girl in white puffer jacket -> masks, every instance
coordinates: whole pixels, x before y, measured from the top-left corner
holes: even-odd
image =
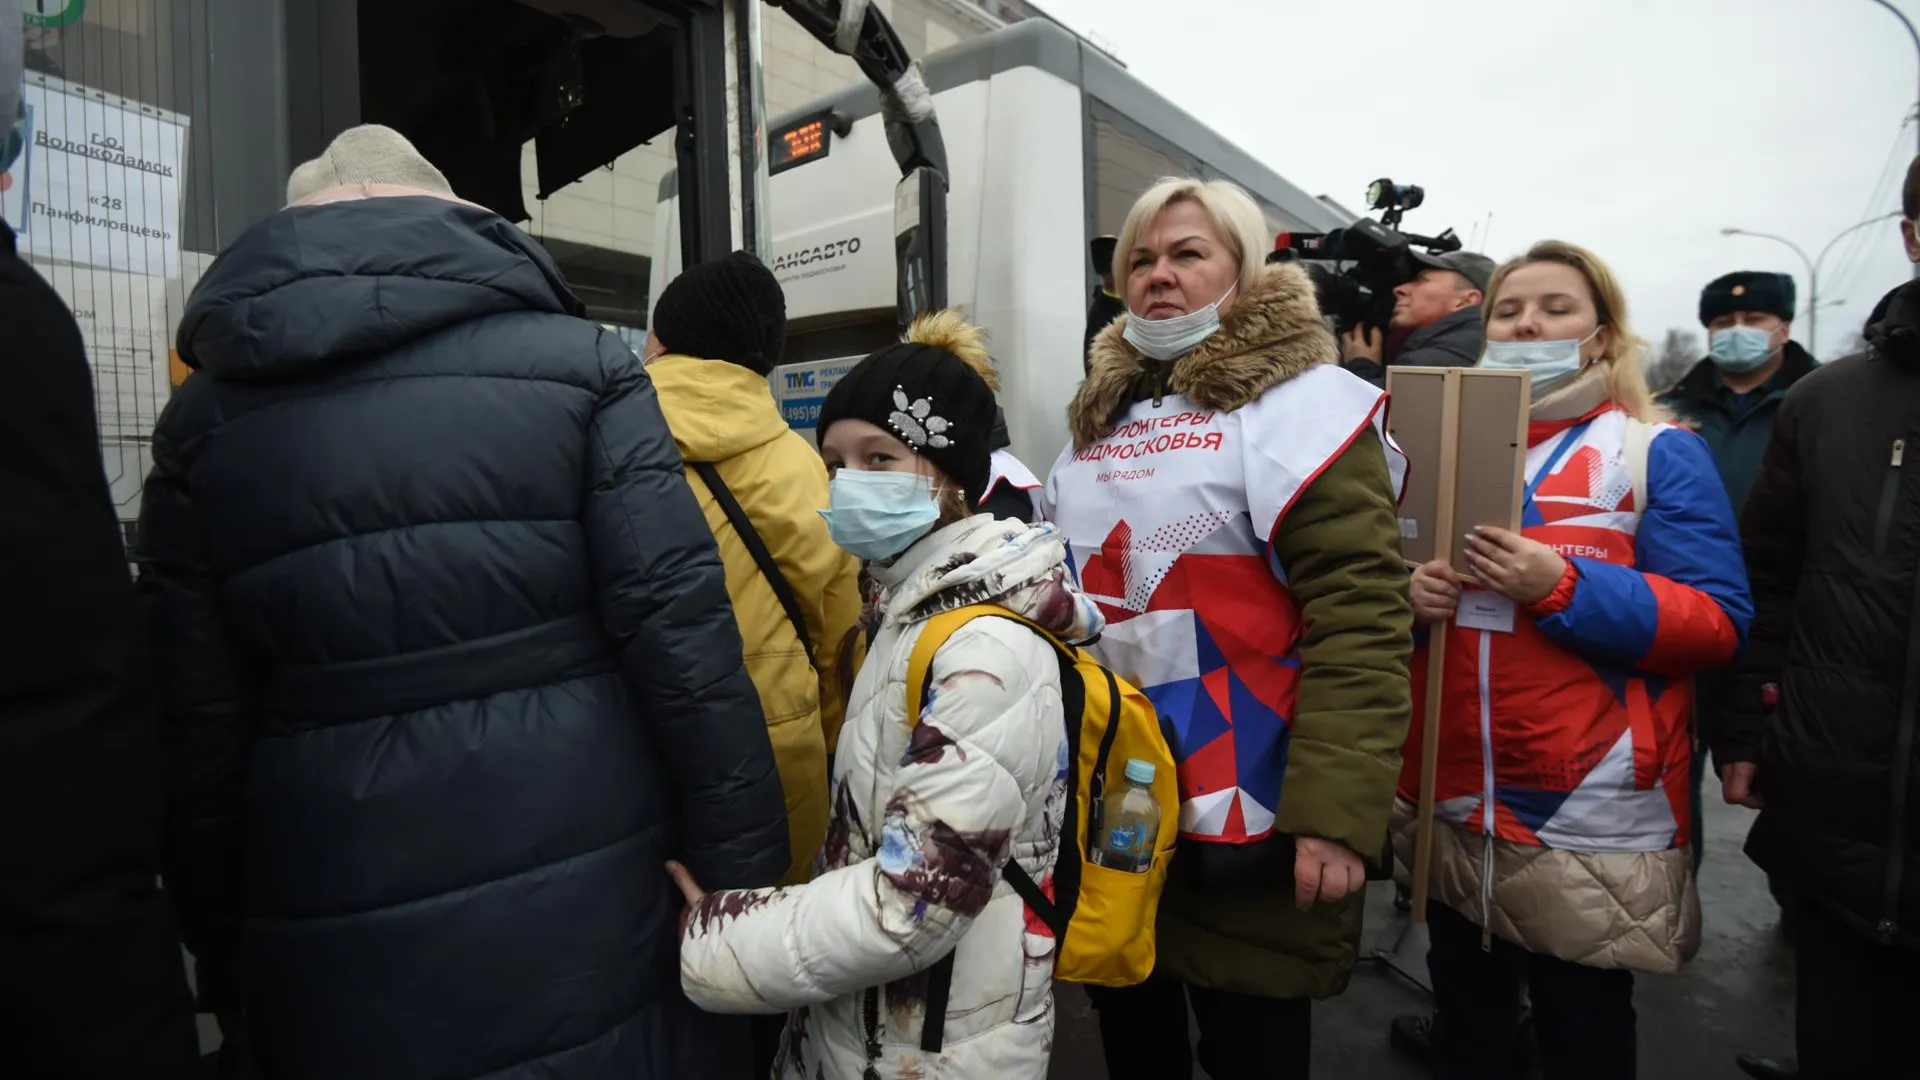
[[[1073,642],[1096,636],[1102,617],[1072,582],[1063,541],[1052,527],[968,515],[988,482],[994,379],[981,333],[949,311],[918,320],[904,342],[869,355],[831,390],[819,419],[822,453],[832,474],[828,519],[835,542],[868,561],[875,587],[872,642],[853,689],[832,775],[832,815],[814,880],[801,886],[703,894],[679,866],[669,866],[690,900],[682,935],[681,980],[692,1001],[716,1013],[791,1013],[773,1073],[782,1080],[1039,1080],[1046,1075],[1053,1038],[1053,937],[1000,876],[1011,857],[1049,893],[1067,791],[1066,745],[1058,660],[1051,644],[1010,619],[976,618],[957,631],[933,657],[926,702],[916,724],[907,715],[909,658],[928,617],[974,603],[1000,605]],[[951,953],[954,959],[941,1051],[921,1051],[931,967]]]

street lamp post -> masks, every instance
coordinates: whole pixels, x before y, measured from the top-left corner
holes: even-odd
[[[1917,31],[1911,20],[1888,0],[1871,0],[1891,13],[1898,18],[1908,33],[1915,47],[1917,61],[1920,61],[1920,31]],[[1916,150],[1920,153],[1920,125],[1916,125]],[[1916,279],[1920,279],[1920,264],[1915,264],[1913,273]],[[1920,108],[1920,95],[1916,96],[1916,108]]]
[[[1857,230],[1902,216],[1896,211],[1858,222],[1837,234],[1824,246],[1817,258],[1810,258],[1802,248],[1787,238],[1774,234],[1724,226],[1720,231],[1724,236],[1747,236],[1772,240],[1783,244],[1795,252],[1806,266],[1809,282],[1808,310],[1808,350],[1818,357],[1817,324],[1817,311],[1824,306],[1837,306],[1837,304],[1822,304],[1819,299],[1818,275],[1820,266],[1840,241]]]

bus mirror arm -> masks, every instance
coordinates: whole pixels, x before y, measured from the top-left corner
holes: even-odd
[[[946,150],[929,91],[919,69],[882,12],[866,0],[765,0],[785,12],[827,48],[853,59],[879,92],[888,145],[903,178],[896,190],[896,254],[898,262],[898,317],[903,329],[917,314],[946,306],[946,202],[948,170]]]
[[[853,59],[881,95],[889,145],[903,176],[918,168],[931,167],[945,177],[948,173],[945,147],[929,92],[916,65],[882,11],[865,0],[765,0],[769,4],[784,11],[827,48]],[[840,36],[842,17],[857,16],[860,22],[849,43]]]

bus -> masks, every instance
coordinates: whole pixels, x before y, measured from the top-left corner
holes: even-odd
[[[988,330],[1001,374],[1000,397],[1015,455],[1041,477],[1067,441],[1066,407],[1082,375],[1081,352],[1095,277],[1088,249],[1094,236],[1117,235],[1135,198],[1161,176],[1186,175],[1232,180],[1255,197],[1272,232],[1331,230],[1354,219],[1330,201],[1309,195],[1157,94],[1100,49],[1047,19],[1028,19],[946,49],[926,61],[926,80],[946,143],[949,185],[945,236],[948,300]],[[791,427],[810,437],[827,390],[860,357],[897,337],[895,189],[900,175],[884,137],[876,89],[862,84],[819,99],[770,123],[768,198],[772,241],[764,257],[784,287],[790,320],[784,364],[770,376],[773,390]],[[678,270],[678,175],[669,172],[661,182],[650,294],[655,297]]]

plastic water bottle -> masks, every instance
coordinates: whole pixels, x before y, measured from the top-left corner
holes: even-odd
[[[1151,868],[1162,811],[1150,788],[1156,774],[1153,763],[1129,758],[1124,769],[1125,787],[1117,800],[1109,793],[1103,801],[1110,809],[1105,813],[1094,854],[1095,863],[1103,867],[1130,873],[1146,873]]]

